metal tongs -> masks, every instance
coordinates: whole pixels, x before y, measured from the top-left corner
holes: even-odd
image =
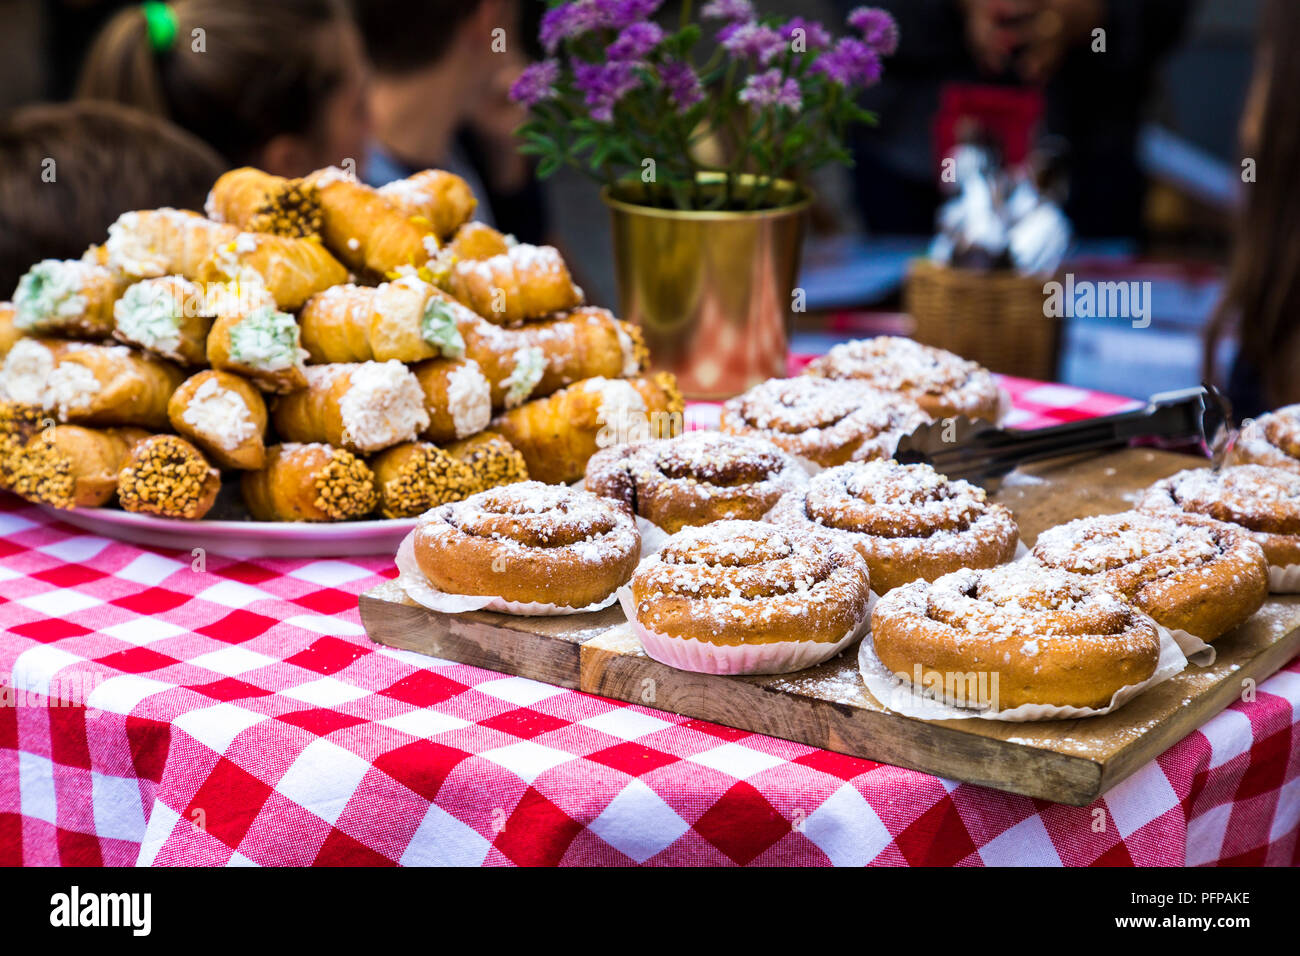
[[[1019,431],[1000,428],[980,419],[974,421],[961,417],[943,419],[921,427],[901,439],[894,458],[903,463],[927,463],[950,478],[962,478],[988,487],[1023,463],[1092,450],[1122,447],[1138,442],[1150,445],[1195,445],[1218,466],[1239,434],[1233,425],[1231,404],[1215,387],[1208,385],[1153,395],[1141,409],[1040,429]]]

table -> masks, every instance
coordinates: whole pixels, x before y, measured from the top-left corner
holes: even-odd
[[[209,555],[200,569],[187,553],[146,550],[82,533],[9,495],[0,495],[0,864],[73,865],[498,864],[1298,864],[1300,856],[1300,659],[1258,687],[1254,700],[1235,704],[1087,809],[1054,805],[374,645],[360,628],[355,596],[394,572],[385,557],[242,561]],[[1117,410],[1126,400],[1071,388],[1007,379],[1018,425],[1036,427]]]

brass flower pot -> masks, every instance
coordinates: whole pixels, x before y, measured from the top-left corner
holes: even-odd
[[[611,211],[621,315],[642,327],[655,369],[674,373],[686,398],[715,399],[728,398],[768,378],[785,376],[793,292],[799,268],[805,216],[812,198],[793,182],[779,181],[767,185],[766,195],[779,206],[751,211],[681,211],[637,203],[647,195],[640,181],[626,181],[604,189],[601,196]],[[720,190],[725,186],[723,174],[701,174],[699,189]],[[744,176],[734,192],[741,204],[756,184],[754,177]]]

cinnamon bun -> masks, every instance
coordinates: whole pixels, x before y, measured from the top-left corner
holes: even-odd
[[[498,596],[512,602],[543,603],[578,609],[604,601],[632,575],[640,555],[640,537],[633,520],[619,505],[584,491],[528,481],[495,488],[430,510],[421,517],[414,534],[414,556],[425,577],[439,590],[453,594]]]
[[[766,381],[724,404],[720,427],[723,432],[765,438],[784,450],[823,468],[851,461],[892,457],[900,438],[931,419],[910,399],[880,391],[861,383],[808,376]]]
[[[697,430],[666,440],[638,441],[605,449],[588,460],[584,487],[592,493],[622,502],[628,509],[670,533],[724,519],[761,519],[784,494],[806,484],[806,475],[794,459],[769,442],[760,439]]]
[[[1001,396],[996,380],[987,369],[950,352],[901,337],[879,336],[871,339],[856,340],[837,345],[807,366],[805,374],[833,379],[849,379],[863,382],[883,391],[893,392],[911,399],[935,419],[959,415],[996,422],[999,416]]]
[[[988,568],[1014,559],[1019,531],[1008,508],[989,501],[984,490],[961,480],[949,480],[928,465],[879,460],[851,463],[826,470],[810,479],[807,488],[788,493],[768,515],[768,520],[780,526],[824,530],[856,548],[869,565],[873,589],[879,595],[918,578],[931,580],[961,568]]]
[[[1270,590],[1292,592],[1296,583],[1288,580],[1283,570],[1300,562],[1300,473],[1251,463],[1214,470],[1208,468],[1185,470],[1153,484],[1138,500],[1138,509],[1145,511],[1175,511],[1202,515],[1242,528],[1247,537],[1261,547],[1270,566]]]
[[[960,675],[964,678],[986,675],[989,700],[978,702],[998,711],[1028,704],[1105,708],[1119,689],[1145,681],[1155,673],[1160,655],[1161,636],[1155,621],[1095,580],[1024,562],[987,569],[967,569],[951,573],[932,582],[916,581],[895,589],[878,601],[872,615],[872,639],[876,655],[890,671],[916,686],[915,675]]]
[[[1044,566],[1091,577],[1116,591],[1161,624],[1212,641],[1240,625],[1261,606],[1268,593],[1268,565],[1261,547],[1238,528],[1196,515],[1173,512],[1148,513],[1133,511],[1083,518],[1050,529],[1041,533],[1031,553],[1033,560]]]
[[[1283,407],[1264,415],[1244,425],[1236,443],[1227,458],[1227,464],[1254,464],[1282,468],[1300,472],[1300,404]]]
[[[674,667],[710,673],[780,673],[821,663],[857,637],[868,616],[871,599],[868,566],[854,550],[826,536],[752,521],[726,520],[680,531],[657,553],[641,563],[630,583],[625,608],[650,656]]]

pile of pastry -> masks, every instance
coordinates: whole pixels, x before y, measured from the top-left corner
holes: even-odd
[[[645,374],[647,355],[637,328],[588,306],[556,249],[522,244],[471,218],[477,202],[462,178],[432,169],[375,190],[335,167],[292,181],[243,167],[220,177],[202,214],[167,208],[126,213],[110,226],[106,241],[77,260],[39,262],[22,277],[10,303],[0,303],[0,488],[58,507],[94,507],[115,501],[131,512],[195,520],[210,514],[224,485],[221,510],[266,521],[328,521],[417,515],[438,504],[529,477],[546,482],[574,481],[601,440],[648,430],[656,415],[681,420],[682,402],[671,376]]]
[[[879,425],[867,427],[864,409],[835,394],[859,381],[845,367],[847,355],[916,355],[913,344],[876,340],[843,346],[802,378],[762,385],[725,406],[719,431],[632,442],[601,450],[588,461],[582,489],[519,484],[434,509],[421,519],[411,539],[414,569],[423,581],[444,594],[490,596],[492,603],[475,605],[516,613],[565,613],[604,607],[618,599],[649,656],[677,668],[719,674],[783,673],[819,664],[868,633],[878,664],[903,683],[948,675],[996,674],[996,699],[965,699],[961,705],[997,714],[1025,706],[1102,713],[1187,665],[1186,657],[1245,623],[1270,593],[1300,592],[1300,406],[1283,409],[1251,425],[1226,468],[1186,470],[1151,486],[1128,512],[1073,521],[1044,532],[1027,552],[1011,513],[972,484],[889,458],[900,422],[885,428],[887,416],[916,417],[916,403],[956,402],[951,371],[959,360],[944,353],[932,354],[934,373],[869,362],[870,376],[889,366],[898,390],[890,407],[869,406]],[[844,379],[826,379],[825,372],[838,364]]]

